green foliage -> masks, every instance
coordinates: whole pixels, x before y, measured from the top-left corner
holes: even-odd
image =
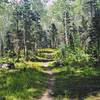
[[[54,2],[54,4],[51,8],[53,9],[50,9],[52,16],[56,18],[56,19],[61,21],[62,19],[62,15],[64,10],[69,10],[70,6],[69,8],[70,4],[69,6],[69,1],[67,0],[56,0],[58,1]],[[49,13],[50,13],[50,12],[49,11]]]
[[[13,43],[13,39],[12,34],[11,32],[7,32],[5,38],[6,39],[5,42],[6,46],[4,47],[8,50],[5,51],[9,51],[8,52],[13,50],[14,49],[13,45],[12,41]]]
[[[0,58],[0,63],[6,62],[4,63],[9,62],[15,63],[15,59],[8,57],[2,57],[4,58]]]
[[[37,52],[40,53],[53,53],[57,50],[50,48],[45,48],[43,49],[38,49]]]
[[[100,83],[99,85],[100,81],[99,79],[100,75],[99,74],[100,70],[96,71],[95,68],[86,67],[82,68],[73,68],[70,66],[65,70],[60,70],[60,73],[59,71],[56,77],[54,92],[54,96],[58,97],[61,96],[63,97],[66,96],[70,98],[75,98],[82,99],[89,95],[90,93],[91,95],[94,91],[98,92],[100,87]],[[64,67],[61,68],[64,69]]]
[[[90,93],[96,91],[100,91],[100,69],[95,66],[94,68],[95,61],[100,62],[100,0],[55,0],[53,4],[50,8],[46,9],[44,6],[44,0],[22,0],[16,3],[16,0],[12,0],[9,3],[8,0],[1,0],[0,3],[0,55],[4,58],[0,58],[0,63],[7,62],[13,62],[17,68],[12,70],[4,70],[0,69],[0,100],[2,96],[9,100],[17,100],[15,99],[24,100],[32,100],[32,99],[40,96],[46,87],[48,75],[43,73],[46,68],[43,68],[44,64],[43,62],[47,62],[52,61],[48,67],[51,67],[53,72],[57,73],[54,90],[54,95],[57,96],[62,95],[69,97],[74,97],[80,100],[84,98]],[[40,48],[44,48],[49,47],[54,48],[58,47],[59,46],[58,50],[48,48],[46,49],[37,49]],[[40,22],[43,17],[44,23]],[[25,62],[24,58],[27,60],[30,60]]]
[[[100,49],[100,37],[99,33],[100,29],[99,25],[100,21],[100,9],[97,8],[96,12],[95,10],[95,14],[93,18],[92,19],[92,26],[90,30],[90,39],[91,37],[90,46],[89,44],[90,50],[89,48],[90,52],[90,54],[91,52],[93,56],[99,60],[100,51],[99,53]]]
[[[47,75],[40,71],[39,72],[39,66],[38,62],[37,65],[36,64],[35,62],[34,66],[32,66],[32,63],[25,63],[27,64],[22,63],[21,64],[17,64],[17,69],[11,70],[0,70],[0,87],[1,91],[0,92],[0,96],[3,97],[8,100],[14,100],[12,99],[23,100],[33,100],[33,98],[35,99],[40,96],[41,96],[43,92],[46,88],[47,81],[48,77]],[[30,66],[35,68],[31,68],[27,66]],[[35,66],[38,66],[38,67],[33,67]],[[40,66],[42,64],[41,62]]]
[[[85,52],[85,51],[80,48],[75,48],[75,51],[74,51],[68,47],[66,47],[64,48],[63,46],[61,47],[60,48],[57,52],[56,54],[56,58],[65,64],[71,65],[70,64],[74,66],[75,65],[76,66],[80,66],[84,67],[85,65],[86,64],[87,64],[92,60],[90,55]]]
[[[57,41],[58,31],[56,26],[53,22],[49,27],[50,39],[50,47],[52,48],[56,48],[58,46]]]
[[[89,55],[84,52],[84,50],[78,49],[77,47],[76,52],[69,53],[68,51],[67,56],[66,60],[68,57],[69,62],[71,60],[72,61],[80,62],[84,62],[84,61],[88,62],[90,58]],[[71,59],[72,57],[72,60]]]

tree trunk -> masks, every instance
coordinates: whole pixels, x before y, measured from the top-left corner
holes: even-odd
[[[2,58],[3,56],[3,43],[2,38],[0,39],[1,43],[1,48],[0,46],[1,54],[0,54]]]
[[[97,49],[98,61],[100,61],[100,39],[98,39],[97,44]]]
[[[26,36],[25,32],[26,34],[25,30],[23,33],[24,41],[24,56],[26,61],[28,57],[28,53],[26,52],[28,52],[27,47],[26,40]]]
[[[68,39],[67,28],[67,24],[66,19],[67,21],[66,16],[67,18],[66,12],[65,10],[64,15],[64,22],[65,26],[64,29],[65,27],[64,37],[64,41],[67,46],[68,46]]]

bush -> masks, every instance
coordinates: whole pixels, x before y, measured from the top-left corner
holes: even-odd
[[[75,51],[71,49],[66,47],[67,48],[63,48],[63,47],[59,49],[56,53],[56,59],[61,61],[62,62],[66,65],[73,65],[78,66],[82,66],[82,67],[88,64],[88,65],[92,63],[90,62],[95,63],[93,61],[95,60],[88,54],[83,50],[79,48],[75,48]]]

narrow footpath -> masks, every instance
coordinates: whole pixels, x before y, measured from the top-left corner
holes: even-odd
[[[39,100],[52,100],[53,90],[54,83],[55,77],[54,79],[54,74],[51,69],[51,68],[48,67],[48,66],[50,62],[45,62],[43,67],[46,68],[45,74],[46,72],[49,76],[49,78],[47,84],[47,89],[44,93]]]

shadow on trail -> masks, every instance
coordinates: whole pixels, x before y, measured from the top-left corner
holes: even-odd
[[[61,72],[61,73],[56,74],[56,77],[57,75],[55,82],[55,86],[53,87],[55,87],[53,91],[54,91],[54,95],[55,97],[62,96],[64,97],[65,95],[73,100],[75,99],[73,98],[78,98],[80,100],[84,100],[84,98],[90,95],[96,96],[99,91],[100,93],[100,75],[96,75],[84,76],[79,76],[72,73]]]
[[[4,72],[0,71],[0,96],[1,98],[7,96],[13,96],[15,98],[23,100],[32,100],[30,99],[34,100],[31,98],[36,98],[40,96],[41,96],[41,95],[46,88],[47,87],[47,83],[48,75],[37,70],[32,68],[27,68],[23,69],[18,69],[3,71]]]

